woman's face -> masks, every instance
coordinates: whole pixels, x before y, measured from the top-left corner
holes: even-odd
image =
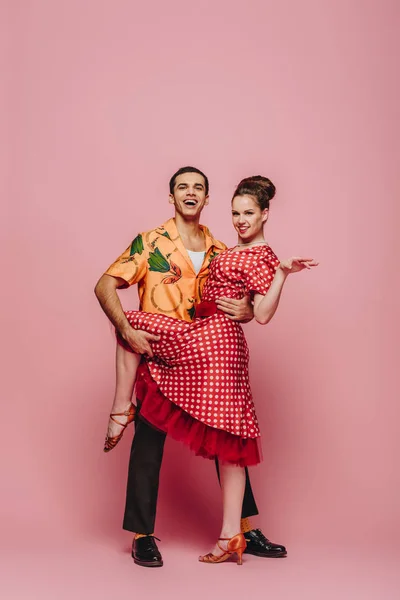
[[[242,243],[249,243],[263,238],[263,226],[268,218],[268,209],[261,210],[254,197],[249,195],[235,196],[232,202],[232,221]]]

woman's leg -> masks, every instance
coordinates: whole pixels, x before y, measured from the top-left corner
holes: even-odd
[[[123,347],[126,342],[117,336],[116,363],[116,386],[113,404],[111,408],[111,414],[123,413],[130,410],[137,369],[141,360],[141,355],[134,353],[131,349]],[[152,341],[152,347],[160,353],[168,340],[168,335],[163,335],[160,341],[160,334],[168,334],[172,330],[177,328],[177,323],[182,327],[181,321],[165,316],[156,319],[154,314],[138,311],[126,311],[125,314],[132,327],[139,329],[157,337],[158,341]],[[128,420],[128,416],[124,415],[119,415],[115,417],[118,422],[110,417],[107,433],[107,437],[111,438],[121,433],[123,426]],[[184,322],[187,327],[188,323]]]
[[[220,476],[223,505],[223,519],[220,538],[231,538],[241,531],[240,523],[245,486],[245,468],[227,464],[220,464]],[[218,557],[224,553],[217,544],[211,552]],[[226,549],[228,541],[219,541],[220,546]]]
[[[116,355],[116,385],[114,399],[111,409],[111,414],[122,413],[129,410],[132,401],[132,397],[136,376],[137,369],[141,359],[141,355],[126,350],[117,342]],[[125,424],[128,418],[127,416],[118,416],[117,419],[121,424],[116,423],[110,418],[107,433],[108,437],[113,437],[119,434],[122,429],[122,424]]]

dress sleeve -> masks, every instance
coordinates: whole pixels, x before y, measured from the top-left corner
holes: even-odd
[[[144,246],[142,234],[139,234],[133,241],[129,247],[121,254],[107,270],[105,273],[106,274],[123,279],[126,283],[121,287],[126,288],[133,284],[137,283],[146,276],[147,268],[147,253]]]
[[[246,287],[246,293],[253,295],[256,294],[266,295],[273,280],[276,270],[281,262],[268,246],[266,250],[256,263],[252,265],[247,274]]]

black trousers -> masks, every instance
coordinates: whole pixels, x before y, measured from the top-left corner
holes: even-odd
[[[164,446],[166,435],[150,426],[144,421],[138,419],[135,428],[136,430],[131,449],[128,476],[126,502],[123,524],[124,529],[137,533],[149,534],[154,533],[159,483],[159,475],[162,462]],[[247,468],[246,469],[246,482],[242,513],[242,518],[258,515],[258,511],[253,494]],[[218,461],[216,461],[217,473],[219,477]]]

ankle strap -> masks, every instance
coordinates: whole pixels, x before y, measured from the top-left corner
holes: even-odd
[[[244,533],[240,532],[236,534],[230,538],[218,538],[219,541],[229,541],[235,537],[236,537],[240,535],[244,535],[242,534]]]

